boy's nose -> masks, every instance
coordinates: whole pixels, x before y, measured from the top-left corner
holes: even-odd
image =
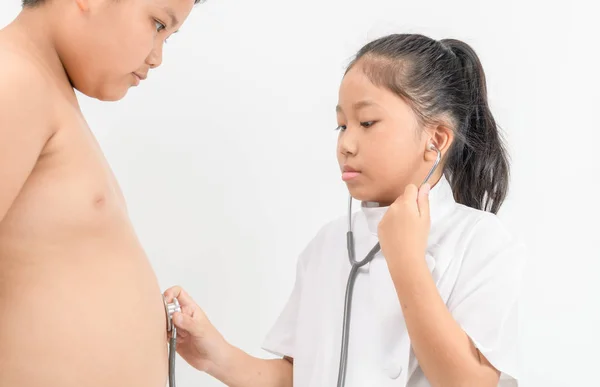
[[[160,46],[159,47],[155,47],[148,56],[146,60],[146,62],[150,67],[151,68],[155,68],[159,67],[162,63],[162,46],[159,42]]]

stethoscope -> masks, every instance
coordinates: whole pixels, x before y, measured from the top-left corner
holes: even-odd
[[[355,280],[359,269],[368,263],[372,261],[375,256],[380,250],[380,246],[379,242],[374,246],[362,261],[356,261],[355,252],[355,247],[352,229],[352,195],[349,196],[348,215],[347,247],[351,268],[346,289],[344,310],[341,351],[337,387],[345,387],[345,382],[348,352],[349,332],[349,328],[351,312],[351,306],[352,296]],[[422,185],[428,181],[436,169],[441,159],[441,151],[431,143],[429,148],[437,152],[437,157],[432,167],[423,182]]]
[[[167,321],[167,332],[171,332],[171,337],[169,341],[169,348],[168,373],[169,387],[175,387],[175,369],[176,351],[177,329],[175,325],[172,320],[172,315],[176,312],[181,312],[181,308],[177,298],[174,298],[172,303],[168,303],[165,297],[163,295],[163,299]]]

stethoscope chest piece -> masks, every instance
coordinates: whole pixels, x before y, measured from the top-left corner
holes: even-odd
[[[167,299],[163,297],[164,307],[165,307],[165,311],[167,322],[167,331],[170,332],[173,330],[174,326],[172,321],[172,317],[175,312],[181,312],[181,308],[177,298],[174,298],[172,303],[167,303]]]

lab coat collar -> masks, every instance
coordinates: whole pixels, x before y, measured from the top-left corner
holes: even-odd
[[[451,186],[443,174],[440,179],[432,188],[429,194],[430,213],[431,225],[432,227],[451,210],[454,204],[456,204]],[[389,208],[388,206],[380,207],[378,203],[374,202],[361,202],[361,209],[365,216],[369,230],[373,235],[377,236],[378,225]]]

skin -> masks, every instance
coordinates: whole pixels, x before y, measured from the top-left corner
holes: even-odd
[[[437,156],[428,146],[433,143],[445,156],[455,137],[449,123],[443,123],[422,127],[410,105],[389,90],[375,86],[364,74],[359,61],[345,76],[340,87],[337,114],[339,135],[337,147],[337,157],[342,176],[349,168],[359,173],[345,182],[354,199],[376,202],[383,206],[390,206],[379,226],[379,239],[400,301],[415,354],[427,378],[434,387],[474,386],[481,387],[497,386],[500,373],[478,352],[450,314],[439,294],[427,267],[425,257],[430,224],[428,195],[430,183],[418,188]],[[174,314],[174,321],[182,336],[178,349],[180,355],[193,366],[210,374],[228,385],[241,387],[262,386],[292,386],[292,371],[293,359],[263,360],[252,357],[226,342],[192,298],[181,287],[173,287],[164,293],[169,301],[176,296],[183,306],[181,314]],[[443,169],[443,162],[431,178],[432,183],[440,180]]]
[[[0,386],[90,387],[113,386],[165,387],[167,371],[166,322],[160,290],[154,273],[132,227],[121,190],[79,108],[73,87],[94,99],[118,101],[137,83],[136,72],[142,77],[161,64],[164,40],[182,25],[192,9],[194,0],[52,0],[41,6],[24,10],[12,23],[0,31],[0,145],[0,165],[11,167],[0,169],[0,353]],[[164,7],[168,7],[179,21],[173,25]]]

